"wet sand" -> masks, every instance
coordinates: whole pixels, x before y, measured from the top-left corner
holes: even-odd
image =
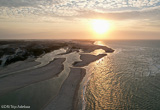
[[[97,55],[87,54],[81,54],[80,59],[83,61],[76,62],[72,65],[76,67],[81,67],[89,65],[90,63],[95,61],[107,55],[108,54],[100,54],[96,56]]]
[[[80,53],[80,58],[82,61],[77,62],[73,63],[73,67],[72,67],[68,77],[62,85],[61,88],[56,96],[49,102],[46,105],[44,109],[47,110],[76,110],[79,100],[78,93],[80,84],[82,80],[86,73],[86,70],[83,68],[79,68],[86,66],[95,61],[107,55],[108,54],[104,54],[94,55],[88,53],[91,52],[97,49],[102,49],[106,51],[104,52],[111,52],[115,51],[107,47],[95,45],[94,46],[93,42],[83,42],[85,41],[77,42],[79,41],[73,42],[74,41],[70,42],[67,42],[69,47],[68,51],[63,54],[67,54],[74,51],[79,52],[80,49],[82,49],[84,53]],[[53,78],[63,71],[64,67],[63,63],[65,60],[65,58],[57,58],[48,64],[42,67],[22,72],[19,72],[15,74],[10,74],[5,77],[1,78],[0,83],[0,96],[9,92],[11,92],[17,89],[19,89],[34,83]],[[33,61],[23,61],[12,64],[3,69],[0,73],[0,75],[4,75],[4,74],[22,69],[33,66],[38,65],[38,63],[32,60]]]
[[[27,68],[31,68],[32,67],[40,64],[40,63],[35,61],[35,58],[32,58],[28,59],[24,61],[19,61],[15,63],[9,65],[5,67],[0,67],[0,76],[3,75],[7,74],[8,73],[19,71]]]
[[[86,73],[86,70],[83,68],[71,68],[71,70],[68,77],[63,84],[59,92],[55,98],[46,106],[45,110],[77,110],[78,108],[78,103],[80,100],[78,96],[78,93],[80,85],[81,82]],[[77,64],[72,64],[76,67],[82,67],[87,65],[107,55],[108,54],[102,54],[95,56],[96,55],[86,54],[81,54],[80,58],[81,58],[82,61],[78,62],[75,63]]]
[[[26,86],[34,83],[49,79],[54,77],[60,73],[63,69],[63,65],[62,63],[66,60],[63,58],[58,58],[60,59],[56,59],[51,62],[47,65],[43,67],[35,69],[22,72],[21,72],[7,76],[8,77],[4,77],[0,79],[0,96],[7,93],[7,92],[11,92],[12,91]]]
[[[80,83],[84,76],[85,76],[86,72],[86,70],[82,68],[71,68],[71,69],[70,73],[68,77],[65,81],[61,88],[61,89],[58,94],[47,106],[44,110],[75,110],[76,108],[76,106],[78,102],[78,96],[77,98]]]

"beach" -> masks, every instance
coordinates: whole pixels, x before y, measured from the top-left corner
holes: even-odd
[[[78,97],[77,98],[80,83],[83,78],[85,75],[86,74],[85,69],[79,68],[71,68],[71,71],[68,77],[65,81],[61,88],[61,90],[60,90],[58,95],[50,102],[44,110],[49,110],[53,109],[58,110],[73,110],[77,109]]]
[[[7,100],[11,98],[6,96],[8,93],[12,98],[12,94],[17,94],[22,92],[19,91],[23,91],[24,93],[22,94],[28,94],[23,90],[30,90],[35,91],[37,85],[39,86],[43,84],[43,82],[46,84],[52,85],[51,81],[54,82],[58,82],[56,86],[54,83],[55,87],[54,89],[53,87],[54,94],[50,93],[50,91],[45,92],[51,94],[46,100],[44,103],[44,100],[42,104],[38,107],[30,105],[31,106],[31,110],[42,108],[45,110],[55,109],[58,110],[68,110],[72,109],[74,110],[78,109],[77,105],[79,104],[80,98],[78,93],[81,81],[83,80],[83,77],[85,77],[86,71],[83,67],[84,67],[97,60],[107,55],[107,51],[109,53],[114,51],[113,49],[103,46],[95,45],[94,46],[93,41],[57,41],[58,44],[63,44],[63,46],[61,47],[59,45],[60,50],[56,50],[53,49],[53,53],[49,53],[52,49],[45,54],[44,56],[45,62],[46,62],[46,61],[45,57],[48,59],[48,57],[55,57],[50,59],[47,62],[49,62],[49,63],[45,63],[43,61],[43,56],[40,54],[42,61],[40,64],[40,62],[36,62],[36,58],[28,59],[21,61],[14,62],[4,67],[1,67],[0,76],[1,80],[0,81],[0,97],[2,97],[2,99],[0,99],[0,104],[20,104],[17,102],[12,102]],[[103,49],[106,53],[105,54],[93,55],[90,53],[92,52],[99,49]],[[54,45],[50,47],[53,47],[57,45],[55,40]],[[24,101],[23,104],[31,104],[29,103]],[[29,93],[29,94],[30,95],[37,94],[35,93]],[[60,49],[65,47],[65,51]],[[42,86],[41,89],[45,88],[46,87]],[[23,97],[18,97],[22,100]],[[42,62],[43,63],[46,65],[41,65]],[[15,98],[14,100],[20,100]],[[57,88],[56,92],[55,88]],[[5,99],[6,101],[2,100]],[[42,66],[37,66],[40,65]]]

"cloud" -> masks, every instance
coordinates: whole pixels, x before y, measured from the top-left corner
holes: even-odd
[[[102,18],[110,20],[120,20],[135,19],[151,19],[153,20],[160,19],[160,7],[156,7],[156,8],[147,9],[139,11],[125,11],[121,12],[123,11],[119,12],[107,12],[105,13],[93,11],[84,10],[78,11],[79,13],[78,17],[89,18]]]
[[[54,4],[58,4],[62,2],[61,0],[1,0],[0,3],[0,7],[37,7],[41,5],[46,6],[53,5]]]
[[[145,19],[143,18],[152,19],[159,19],[160,13],[160,9],[159,9],[160,4],[160,0],[78,0],[80,1],[74,0],[0,0],[0,18],[6,18],[10,19],[14,18],[21,19],[19,18],[32,19],[41,19],[45,17],[53,18],[57,18],[70,19],[81,17],[79,18],[90,18],[103,17],[107,19],[121,20],[130,19]],[[158,8],[154,8],[154,7],[158,7]]]
[[[23,0],[1,0],[0,3],[0,7],[20,7],[31,6],[35,6],[35,4],[36,0],[31,1],[33,0],[25,0],[27,1]]]

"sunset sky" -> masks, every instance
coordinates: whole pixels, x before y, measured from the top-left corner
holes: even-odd
[[[160,39],[160,0],[0,0],[0,38],[3,39]],[[106,20],[109,24],[109,29],[105,34],[101,35],[93,31],[92,21],[98,19]]]

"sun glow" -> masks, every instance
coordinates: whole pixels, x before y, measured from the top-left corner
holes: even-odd
[[[110,27],[110,23],[106,20],[98,19],[94,19],[96,20],[92,20],[91,25],[92,23],[92,27],[95,33],[96,32],[98,34],[105,34],[107,31],[108,33],[108,31]]]

